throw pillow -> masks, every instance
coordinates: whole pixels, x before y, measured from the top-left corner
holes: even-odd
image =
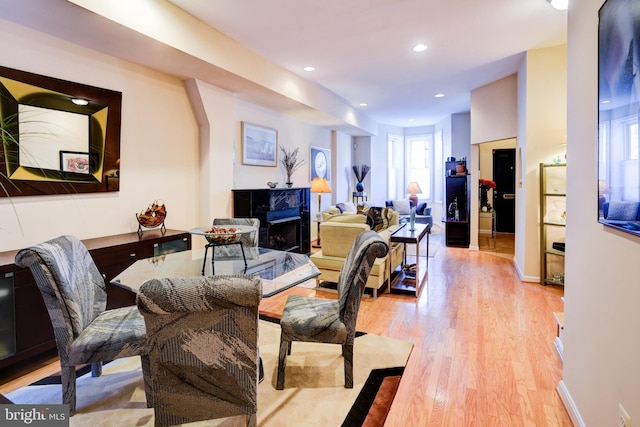
[[[418,204],[416,211],[416,214],[420,215],[424,215],[425,214],[424,210],[425,211],[427,205],[428,204],[423,202],[423,203]]]
[[[379,231],[388,228],[389,224],[388,217],[388,208],[376,207],[366,207],[363,209],[363,213],[366,209],[367,223],[373,231]]]
[[[639,202],[635,202],[621,201],[614,200],[610,202],[608,212],[607,219],[611,220],[628,221],[635,221],[637,217],[638,213]]]
[[[409,215],[411,212],[411,203],[409,199],[403,199],[401,200],[394,200],[393,203],[393,208],[401,215]]]
[[[338,203],[337,205],[336,203],[336,208],[341,212],[339,213],[343,213],[345,212],[345,208],[344,203]]]
[[[357,210],[355,204],[351,202],[345,202],[340,204],[343,205],[344,209],[343,213],[344,212],[356,212]]]

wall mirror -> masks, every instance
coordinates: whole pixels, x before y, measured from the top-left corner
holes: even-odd
[[[0,152],[0,197],[115,191],[119,190],[120,131],[121,93],[8,68],[0,67],[0,129],[3,146]]]

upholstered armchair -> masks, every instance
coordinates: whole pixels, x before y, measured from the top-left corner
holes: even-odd
[[[137,305],[145,320],[150,350],[150,358],[153,383],[155,426],[165,426],[239,415],[247,415],[247,426],[256,426],[258,374],[259,370],[258,339],[258,308],[262,295],[261,281],[258,277],[238,275],[177,278],[146,281],[141,287],[137,299]]]
[[[17,252],[15,260],[16,265],[30,269],[43,298],[53,326],[61,367],[63,403],[68,404],[71,416],[76,412],[76,378],[75,365],[91,364],[93,377],[101,376],[102,362],[130,356],[142,356],[142,362],[148,406],[152,406],[152,396],[150,392],[150,381],[144,320],[135,306],[106,310],[107,295],[105,283],[87,249],[81,241],[72,236],[62,236]]]
[[[344,362],[345,388],[353,388],[353,350],[358,312],[368,275],[376,258],[385,257],[389,247],[377,232],[367,230],[358,235],[354,241],[340,273],[338,284],[338,300],[329,300],[291,294],[287,299],[281,320],[281,338],[278,363],[276,389],[280,390],[284,389],[286,362],[287,355],[291,353],[292,341],[341,344]]]

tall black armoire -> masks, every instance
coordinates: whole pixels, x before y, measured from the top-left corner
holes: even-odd
[[[290,188],[233,190],[233,216],[237,218],[256,218],[260,220],[259,239],[259,247],[297,252],[306,254],[310,253],[310,188]]]
[[[469,214],[469,176],[467,172],[465,161],[446,161],[445,166],[446,175],[445,182],[445,216],[444,220],[445,226],[445,244],[448,246],[463,247],[469,247],[470,239]]]

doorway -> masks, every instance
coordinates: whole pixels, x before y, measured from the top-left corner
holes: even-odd
[[[503,149],[493,149],[493,179],[496,183],[496,187],[493,191],[493,206],[496,212],[496,231],[499,233],[515,233],[515,148],[505,148]]]

